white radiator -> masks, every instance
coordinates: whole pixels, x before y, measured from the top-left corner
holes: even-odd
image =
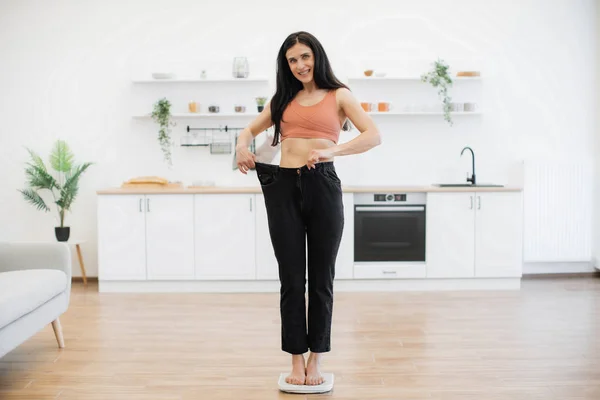
[[[591,256],[593,177],[593,165],[591,161],[536,161],[524,162],[524,262],[566,262],[591,261]]]

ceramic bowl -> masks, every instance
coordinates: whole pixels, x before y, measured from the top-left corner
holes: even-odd
[[[152,73],[152,77],[155,79],[170,79],[174,78],[174,74],[173,73],[169,73],[157,72],[156,73]]]

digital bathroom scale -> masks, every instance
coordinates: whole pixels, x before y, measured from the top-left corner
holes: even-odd
[[[323,384],[317,385],[300,385],[288,384],[285,380],[286,376],[288,376],[290,372],[285,372],[280,374],[279,381],[279,389],[284,392],[291,393],[310,394],[319,393],[323,393],[331,391],[333,387],[334,381],[334,373],[322,373],[324,380]]]

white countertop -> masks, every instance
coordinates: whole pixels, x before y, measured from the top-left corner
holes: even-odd
[[[237,187],[238,186],[210,186],[200,187],[194,186],[164,187],[148,185],[140,185],[140,187],[114,188],[110,188],[98,190],[96,194],[219,194],[236,193],[240,194],[249,193],[262,193],[260,186]],[[410,186],[398,185],[375,185],[373,186],[342,186],[343,192],[350,193],[397,193],[420,192],[517,192],[522,191],[521,187],[515,186],[493,187],[480,186],[442,187],[431,185],[414,185]]]

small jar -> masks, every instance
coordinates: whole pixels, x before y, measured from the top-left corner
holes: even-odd
[[[190,101],[188,105],[189,112],[193,113],[197,113],[197,105],[195,101]]]

